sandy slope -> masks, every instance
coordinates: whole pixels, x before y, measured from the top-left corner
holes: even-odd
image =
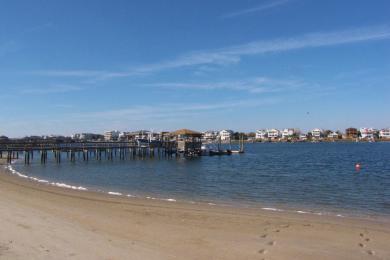
[[[377,222],[362,220],[270,212],[253,209],[238,209],[204,205],[193,205],[171,202],[160,202],[137,199],[131,199],[79,191],[75,191],[42,185],[20,179],[0,172],[0,259],[230,259],[390,259],[390,222]]]

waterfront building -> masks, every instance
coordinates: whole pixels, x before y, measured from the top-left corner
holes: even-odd
[[[256,130],[255,137],[256,140],[264,140],[268,138],[267,133],[268,132],[264,129],[260,130]]]
[[[234,131],[230,130],[223,130],[219,132],[219,136],[221,141],[227,141],[231,140],[232,137],[234,133]]]
[[[345,131],[345,134],[346,138],[351,138],[353,139],[358,137],[358,130],[357,128],[349,127],[351,128],[347,128]]]
[[[267,137],[271,140],[275,140],[280,138],[281,134],[279,130],[277,129],[267,129]]]
[[[296,135],[298,131],[295,129],[291,128],[287,128],[283,130],[281,134],[283,139],[290,139],[294,137],[294,135]]]
[[[359,129],[360,133],[360,138],[363,139],[374,139],[374,135],[376,131],[375,129],[371,128],[361,128]]]
[[[308,140],[307,139],[307,135],[303,133],[302,132],[299,136],[299,140],[304,141]]]
[[[336,130],[336,132],[332,131],[330,131],[327,136],[327,138],[332,139],[339,139],[340,135],[341,136]]]
[[[217,131],[209,130],[210,131],[203,132],[202,135],[202,139],[207,142],[211,142],[216,140],[218,136],[218,132]]]
[[[201,142],[202,133],[187,129],[181,129],[171,133],[171,136],[175,138],[177,145],[177,150],[179,153],[183,153],[189,155],[201,154],[202,140]]]
[[[384,139],[390,139],[390,128],[385,128],[387,129],[383,129],[379,131],[379,138]]]
[[[323,133],[322,129],[316,128],[311,131],[312,137],[312,138],[317,139],[321,139],[323,137]]]
[[[104,134],[104,139],[107,141],[117,141],[119,137],[120,133],[120,132],[115,130],[113,131],[106,131]]]
[[[104,136],[99,134],[89,133],[77,133],[75,134],[74,134],[70,137],[74,140],[85,141],[92,141],[103,140],[104,138]]]
[[[8,142],[9,140],[10,139],[6,136],[0,136],[0,142]]]

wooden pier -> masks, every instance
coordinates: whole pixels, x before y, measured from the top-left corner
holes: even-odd
[[[59,143],[40,142],[32,143],[25,142],[5,143],[0,143],[0,158],[6,158],[7,163],[11,164],[13,160],[24,158],[24,163],[29,164],[34,161],[34,156],[38,158],[41,164],[46,164],[49,158],[53,159],[56,163],[60,164],[64,159],[74,163],[78,160],[86,161],[93,160],[100,161],[105,160],[112,161],[116,158],[120,160],[127,160],[139,158],[167,158],[180,156],[177,150],[177,142],[167,141],[140,146],[135,142],[81,142]]]

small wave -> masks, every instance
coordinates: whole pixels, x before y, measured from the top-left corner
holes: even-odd
[[[273,211],[277,211],[280,212],[285,210],[274,208],[269,208],[265,207],[267,208],[261,208],[264,210]]]
[[[124,195],[123,194],[119,192],[108,192],[109,195],[120,196]]]

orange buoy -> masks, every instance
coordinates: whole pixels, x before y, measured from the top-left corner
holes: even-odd
[[[360,162],[359,164],[358,162],[355,166],[356,171],[357,170],[360,170],[361,168]]]

